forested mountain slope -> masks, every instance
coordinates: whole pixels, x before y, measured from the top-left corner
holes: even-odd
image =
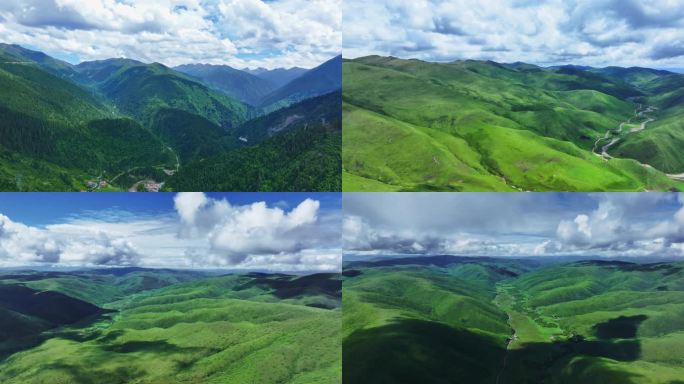
[[[73,65],[16,45],[0,45],[0,56],[0,186],[0,190],[160,190],[171,177],[194,178],[193,174],[182,176],[186,165],[200,163],[207,168],[206,175],[227,190],[249,190],[290,183],[292,189],[339,190],[340,158],[339,116],[340,104],[335,105],[323,98],[320,105],[308,99],[322,95],[321,82],[312,81],[310,93],[305,86],[297,87],[297,96],[268,110],[272,115],[238,100],[218,84],[210,85],[211,76],[202,79],[179,72],[158,63],[149,64],[122,58],[85,62]],[[279,87],[243,71],[231,70],[238,80],[226,83],[236,93],[252,101],[277,91]],[[255,184],[249,177],[219,170],[227,157],[232,169],[247,168],[259,164],[260,181]],[[312,72],[327,85],[336,76],[331,72],[317,69]],[[244,155],[241,148],[255,145],[268,138],[267,150],[248,149],[249,155]],[[294,101],[308,103],[280,112]],[[208,67],[224,73],[227,67]],[[297,131],[301,129],[314,133],[308,136]],[[338,183],[330,182],[336,172]],[[286,166],[289,171],[277,171]]]

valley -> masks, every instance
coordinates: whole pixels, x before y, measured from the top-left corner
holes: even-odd
[[[626,191],[680,190],[683,186],[675,175],[684,171],[684,162],[676,149],[682,146],[681,116],[684,110],[680,100],[682,75],[665,71],[634,67],[579,68],[572,65],[546,68],[528,64],[469,60],[440,63],[375,56],[346,60],[343,64],[343,112],[344,116],[343,189],[349,191]]]
[[[341,283],[337,274],[290,275],[274,273],[245,273],[225,274],[218,271],[198,271],[125,267],[63,271],[4,270],[0,276],[0,319],[0,380],[5,383],[77,382],[82,383],[205,383],[209,382],[290,383],[339,383],[341,366],[339,329],[341,316]]]
[[[641,104],[637,104],[634,112],[634,116],[630,117],[627,121],[621,123],[616,130],[607,130],[604,136],[598,138],[594,143],[593,152],[607,160],[612,158],[607,151],[622,139],[621,136],[625,136],[629,134],[642,131],[646,129],[646,125],[656,120],[655,118],[645,115],[655,112],[657,108],[650,106],[642,106]],[[642,120],[632,124],[632,120],[637,120],[641,118]],[[599,144],[607,141],[607,144],[599,145]],[[631,126],[629,128],[625,128],[626,124]],[[600,148],[600,152],[596,151]]]
[[[341,88],[341,58],[337,57],[310,70],[264,70],[255,74],[225,66],[185,65],[173,69],[158,63],[148,64],[129,59],[112,59],[71,64],[16,45],[1,44],[0,49],[0,114],[3,122],[0,128],[0,190],[15,191],[182,191],[189,185],[203,185],[199,190],[252,191],[340,190],[341,115],[338,96]],[[317,139],[294,146],[286,136],[296,136],[303,127]],[[258,159],[259,173],[255,180],[249,177],[253,157]],[[229,176],[212,170],[228,160],[230,167]],[[313,155],[318,163],[314,168],[307,165]],[[193,170],[200,167],[207,169],[199,174]]]
[[[680,383],[684,358],[679,347],[684,331],[682,323],[684,270],[681,262],[631,262],[615,260],[570,260],[559,258],[505,258],[438,256],[422,256],[345,262],[343,273],[343,380],[353,383],[409,383],[419,376],[426,383],[470,382],[475,383],[563,383],[567,382],[638,383]]]

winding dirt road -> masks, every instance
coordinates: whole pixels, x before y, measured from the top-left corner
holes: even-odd
[[[625,124],[631,124],[631,119],[643,118],[646,113],[654,112],[656,108],[648,105],[646,108],[642,108],[642,104],[637,104],[634,116],[630,117],[627,121],[620,123],[617,130],[612,129],[608,129],[603,136],[597,139],[594,144],[593,153],[598,156],[602,157],[604,160],[608,160],[612,158],[608,153],[608,149],[621,140],[620,134],[621,134]],[[639,127],[631,128],[627,134],[641,131],[645,129],[648,123],[655,121],[655,118],[649,117],[641,123]],[[596,151],[599,147],[599,141],[610,139],[610,142],[600,147],[600,153]]]

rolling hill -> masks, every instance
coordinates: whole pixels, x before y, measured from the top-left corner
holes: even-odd
[[[684,275],[682,262],[637,263],[615,260],[588,260],[578,261],[501,258],[439,256],[435,257],[394,258],[366,262],[358,261],[345,263],[343,274],[343,380],[352,383],[408,383],[418,381],[429,383],[465,382],[476,383],[558,383],[581,382],[624,383],[678,383],[683,371],[684,354],[680,353],[684,324],[681,320]]]
[[[677,155],[670,149],[678,146],[677,140],[665,152],[665,134],[655,135],[672,109],[665,110],[665,102],[657,100],[654,82],[671,83],[680,76],[668,72],[633,68],[584,68],[572,66],[545,68],[523,63],[503,64],[493,62],[467,60],[448,63],[433,63],[388,57],[370,56],[346,61],[343,65],[343,106],[344,114],[343,189],[349,191],[382,190],[500,191],[632,191],[681,189],[683,185],[665,175],[678,169]],[[647,121],[647,130],[634,129],[655,114],[646,106],[658,108],[656,121]],[[655,136],[657,151],[636,141]],[[676,131],[673,120],[666,130],[671,139]],[[645,154],[659,157],[658,161],[646,162]],[[675,105],[676,96],[669,96],[668,103]]]
[[[339,330],[341,283],[336,274],[292,275],[257,273],[222,275],[208,272],[115,268],[107,270],[87,270],[67,272],[43,272],[33,271],[7,272],[0,276],[0,310],[4,327],[0,344],[7,353],[0,359],[0,380],[7,383],[53,383],[64,382],[93,383],[159,383],[241,382],[262,383],[340,383],[341,367]],[[33,302],[44,298],[50,302],[37,314],[31,310]],[[24,300],[26,293],[41,291],[30,301]],[[33,337],[33,343],[20,343],[28,333]]]

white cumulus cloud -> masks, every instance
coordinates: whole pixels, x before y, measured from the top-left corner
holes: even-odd
[[[131,1],[109,0],[5,0],[0,3],[0,42],[27,45],[75,61],[95,60],[116,57],[124,57],[147,62],[159,62],[171,66],[189,63],[227,64],[236,67],[313,67],[341,53],[341,0],[318,0],[314,1],[292,0],[263,1],[259,0],[141,0]]]
[[[516,0],[464,0],[456,1],[434,0],[381,0],[372,2],[361,0],[346,0],[343,5],[344,19],[344,55],[350,58],[374,54],[437,61],[449,61],[459,59],[478,59],[505,62],[523,61],[540,65],[575,64],[599,66],[618,65],[626,66],[681,67],[684,62],[684,4],[680,1],[645,0],[542,0],[538,1]]]
[[[224,267],[234,269],[284,271],[337,271],[341,269],[341,218],[338,208],[325,209],[319,200],[305,197],[291,209],[272,206],[261,200],[247,204],[232,204],[225,198],[213,198],[201,193],[178,193],[173,197],[174,211],[155,214],[137,215],[133,212],[113,210],[81,213],[41,227],[28,225],[15,221],[0,213],[0,266],[46,265],[63,266],[122,266],[137,265],[150,267],[193,268]]]

